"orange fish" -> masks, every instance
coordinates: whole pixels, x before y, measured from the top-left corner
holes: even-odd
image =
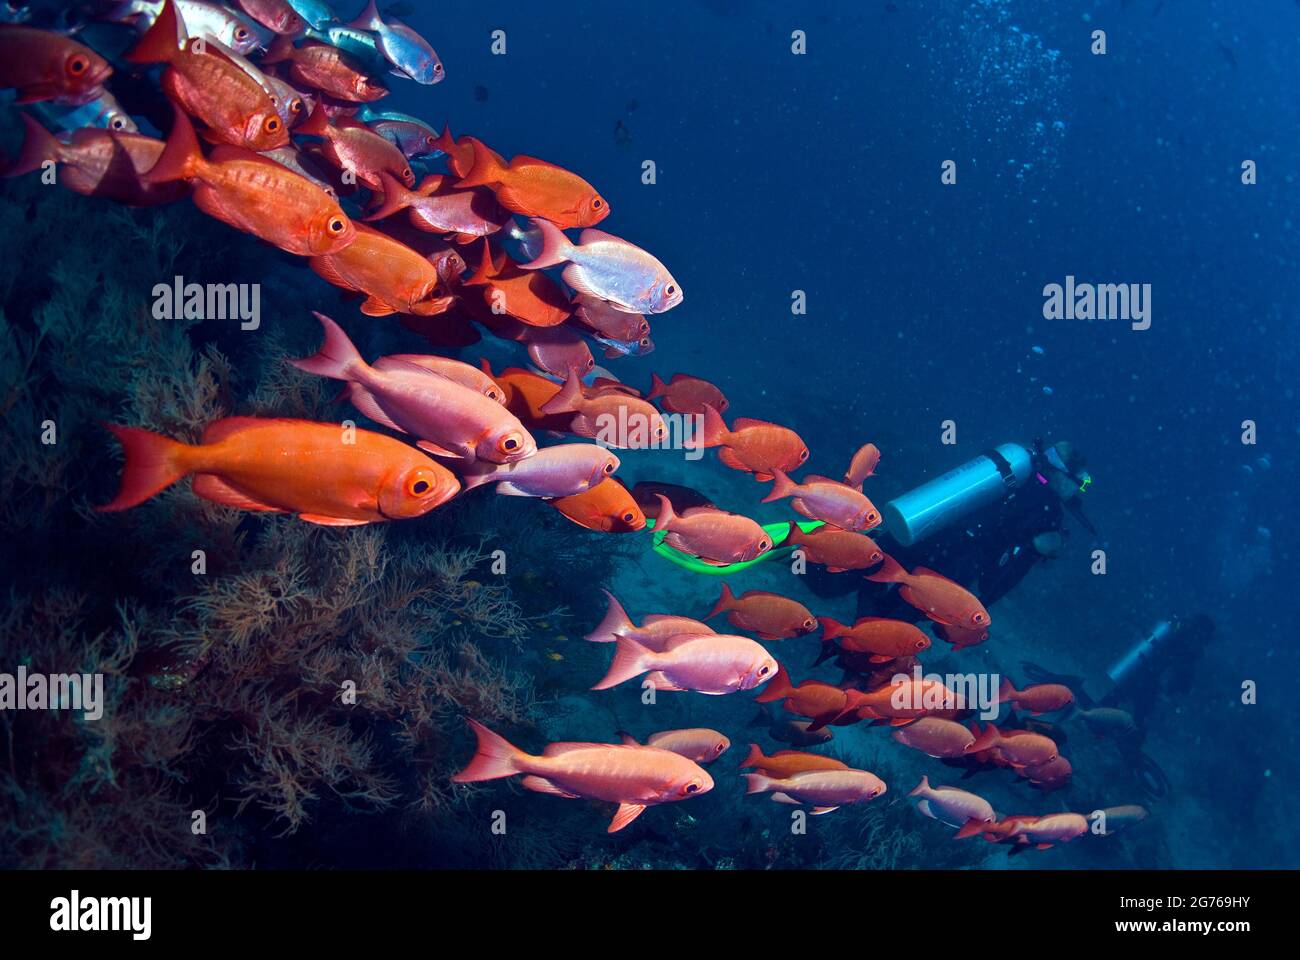
[[[930,638],[913,624],[895,619],[876,617],[864,617],[857,620],[851,628],[829,617],[821,617],[817,618],[824,631],[823,636],[826,641],[840,639],[842,648],[853,652],[871,654],[871,661],[878,663],[916,654],[930,648]]]
[[[193,202],[209,215],[291,253],[304,256],[328,255],[349,246],[356,238],[356,229],[336,202],[317,185],[277,163],[239,147],[218,146],[207,159],[203,156],[189,118],[178,109],[165,149],[155,165],[142,179],[151,185],[180,180],[194,181]]]
[[[848,570],[870,568],[880,563],[886,555],[871,538],[863,534],[828,526],[819,527],[810,532],[804,532],[798,524],[791,524],[789,533],[785,542],[799,547],[808,561],[826,566],[827,572],[838,573]]]
[[[525,369],[511,367],[494,374],[487,359],[481,359],[480,364],[484,372],[496,382],[505,394],[505,406],[530,430],[550,430],[564,433],[572,419],[571,413],[545,414],[541,408],[560,391],[561,385],[541,375]]]
[[[1061,684],[1034,684],[1018,692],[1009,679],[1003,677],[999,691],[999,701],[1027,711],[1033,716],[1060,711],[1074,702],[1074,695],[1070,688]]]
[[[354,224],[357,240],[341,250],[312,258],[310,265],[313,271],[330,283],[343,289],[365,293],[368,297],[359,308],[367,316],[385,316],[395,313],[410,313],[422,316],[430,316],[445,312],[453,302],[432,263],[404,244],[364,224]]]
[[[83,103],[97,95],[97,89],[113,74],[110,64],[91,49],[63,34],[14,24],[0,25],[0,88],[16,88],[16,104],[53,100],[69,103]]]
[[[817,621],[809,610],[797,601],[778,594],[764,591],[748,591],[737,598],[724,581],[721,590],[721,595],[711,611],[704,619],[709,620],[725,612],[731,625],[756,634],[761,639],[770,641],[804,635],[816,629]]]
[[[920,566],[909,573],[887,554],[880,570],[866,576],[875,583],[900,583],[899,594],[903,599],[935,622],[968,630],[986,629],[992,622],[988,613],[976,597],[960,585],[936,572]]]
[[[331,424],[279,418],[229,417],[208,425],[200,445],[187,445],[139,428],[106,425],[124,446],[125,462],[120,491],[113,501],[96,509],[115,512],[138,505],[187,475],[194,474],[193,489],[196,496],[239,509],[297,514],[302,520],[323,525],[347,526],[420,516],[453,498],[461,487],[452,473],[418,450],[383,434]]]
[[[445,123],[443,132],[433,143],[434,148],[443,152],[446,156],[447,167],[451,174],[459,179],[465,177],[473,166],[477,149],[484,150],[495,157],[498,163],[504,166],[506,161],[475,138],[463,137],[457,140],[452,136],[448,126]]]
[[[380,172],[386,172],[409,187],[415,183],[415,176],[405,155],[391,142],[360,123],[346,122],[336,125],[329,122],[324,113],[323,105],[317,104],[310,116],[295,129],[295,133],[324,138],[319,154],[342,171],[350,173],[361,183],[372,190],[383,190]]]
[[[1058,755],[1055,759],[1037,765],[1017,768],[1017,774],[1029,780],[1032,784],[1042,787],[1046,790],[1057,789],[1066,785],[1072,776],[1072,766],[1067,758]]]
[[[617,478],[608,477],[592,487],[575,495],[545,501],[568,519],[588,529],[600,532],[613,533],[635,532],[645,528],[646,517],[628,491]]]
[[[263,66],[287,61],[289,76],[299,83],[339,99],[353,103],[375,101],[390,93],[385,86],[367,75],[355,59],[332,45],[311,41],[296,49],[290,37],[278,36],[260,62]]]
[[[1037,766],[1056,760],[1059,754],[1056,743],[1049,737],[1029,731],[1014,730],[1003,733],[994,723],[989,723],[982,732],[978,732],[978,725],[972,722],[972,732],[976,732],[976,739],[967,749],[968,755],[988,750],[994,750],[1013,767]]]
[[[932,716],[925,716],[908,725],[894,730],[892,737],[895,741],[923,752],[934,758],[960,758],[966,754],[975,737],[966,727],[954,721]]]
[[[768,481],[774,478],[773,467],[791,471],[806,461],[809,455],[807,447],[794,431],[776,424],[749,418],[738,418],[729,430],[718,412],[706,404],[704,410],[704,427],[702,441],[697,437],[697,443],[705,447],[720,447],[719,458],[723,464],[737,470],[753,473],[757,481]]]
[[[520,785],[529,790],[569,798],[584,798],[619,803],[619,807],[606,832],[618,832],[636,819],[648,806],[688,799],[706,793],[714,786],[711,776],[695,762],[672,751],[649,746],[619,745],[591,743],[552,743],[539,755],[529,755],[473,719],[467,720],[478,740],[477,751],[467,767],[451,778],[454,783],[470,783],[525,774]]]
[[[958,627],[936,623],[934,629],[937,636],[951,644],[953,652],[969,647],[981,644],[989,638],[989,631],[985,629],[974,629],[970,630]]]
[[[202,121],[209,139],[259,152],[272,150],[289,144],[288,130],[270,95],[254,78],[213,44],[199,43],[184,36],[173,0],[166,0],[160,14],[136,46],[125,55],[131,63],[167,63],[161,82],[164,92],[187,112]]]
[[[633,342],[650,336],[650,324],[643,315],[624,311],[589,294],[575,293],[572,300],[574,319],[586,328],[604,338],[624,342]]]
[[[874,475],[874,471],[880,460],[881,453],[875,444],[869,443],[859,449],[854,455],[844,478],[844,483],[861,490],[864,480]]]
[[[61,184],[83,195],[103,197],[132,206],[142,207],[168,203],[183,197],[190,191],[187,183],[146,184],[141,179],[155,164],[165,147],[162,141],[136,133],[95,128],[82,128],[73,132],[66,143],[54,137],[29,115],[22,113],[21,118],[27,130],[21,153],[4,175],[17,176],[41,168],[47,161],[63,166],[57,178]]]
[[[460,181],[460,187],[487,186],[493,189],[501,205],[518,214],[542,218],[562,228],[590,227],[602,221],[609,214],[609,206],[593,187],[580,177],[556,165],[531,157],[517,155],[506,165],[501,157],[472,137],[466,137],[475,150],[473,164]]]
[[[482,286],[483,304],[490,312],[514,318],[529,326],[550,327],[563,323],[570,315],[570,301],[552,279],[540,271],[526,271],[521,269],[503,253],[499,261],[494,260],[490,246],[485,238],[478,270],[464,282],[464,286]]]
[[[740,769],[755,768],[759,771],[775,778],[783,778],[796,773],[812,770],[822,770],[849,769],[847,764],[834,758],[796,750],[781,750],[769,756],[765,756],[757,744],[750,744],[750,751],[745,761],[740,765]]]
[[[571,420],[566,430],[574,435],[597,439],[607,446],[625,449],[639,449],[656,448],[667,436],[667,427],[658,410],[647,401],[616,391],[590,396],[584,393],[581,380],[576,372],[571,371],[562,389],[541,408],[546,415],[570,414]]]
[[[792,686],[788,672],[781,665],[764,691],[755,698],[759,703],[782,701],[783,710],[809,718],[813,721],[808,728],[811,733],[830,724],[857,722],[856,712],[859,705],[859,691],[842,689],[820,681],[806,679],[797,686]]]
[[[648,395],[649,399],[661,398],[662,409],[672,413],[703,415],[705,406],[710,406],[720,413],[725,411],[730,403],[717,387],[707,381],[682,373],[675,374],[667,384],[656,374],[652,373],[651,391]]]
[[[857,703],[859,715],[864,719],[875,719],[887,721],[891,726],[899,726],[923,716],[960,709],[962,705],[960,697],[938,680],[910,677],[894,680],[879,689],[860,695]]]
[[[792,498],[791,504],[797,512],[811,519],[818,520],[847,531],[863,531],[872,529],[881,523],[881,515],[868,498],[855,488],[821,476],[808,475],[802,483],[796,483],[777,465],[770,468],[775,480],[772,490],[760,501],[765,503],[788,497]]]

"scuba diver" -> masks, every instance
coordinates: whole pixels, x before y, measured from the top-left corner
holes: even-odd
[[[909,570],[920,565],[937,571],[974,592],[987,607],[1006,594],[1039,563],[1061,556],[1069,530],[1065,517],[1068,512],[1093,537],[1098,531],[1083,512],[1081,498],[1092,482],[1081,453],[1067,440],[1047,446],[1037,438],[1029,449],[1017,444],[1004,444],[893,500],[883,508],[885,534],[875,537],[881,548]],[[829,597],[858,590],[858,616],[876,615],[916,621],[921,614],[899,598],[893,587],[864,580],[860,571],[832,575],[819,568],[809,571],[807,584],[818,596]]]

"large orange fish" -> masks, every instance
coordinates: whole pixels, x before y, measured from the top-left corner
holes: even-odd
[[[652,373],[651,389],[647,399],[660,398],[664,410],[673,413],[703,415],[705,406],[712,406],[719,414],[726,411],[729,401],[715,385],[702,379],[682,373],[675,374],[667,384],[657,374]],[[650,329],[646,324],[646,333]]]
[[[502,206],[518,214],[542,218],[562,228],[590,227],[602,221],[609,213],[608,203],[582,178],[563,168],[539,159],[517,154],[507,165],[500,156],[484,146],[473,137],[466,137],[474,149],[473,165],[460,181],[460,187],[485,186],[492,188]]]
[[[847,764],[832,757],[795,750],[780,750],[769,756],[765,755],[757,744],[750,744],[750,751],[745,761],[740,765],[740,769],[754,768],[758,771],[779,779],[801,772],[812,770],[823,770],[848,769]]]
[[[573,419],[570,413],[548,414],[542,412],[542,407],[559,392],[561,385],[552,380],[526,369],[511,367],[494,374],[487,359],[481,359],[482,370],[495,381],[504,393],[504,404],[531,430],[550,430],[563,433]]]
[[[356,180],[372,190],[383,191],[382,173],[388,173],[409,187],[414,184],[415,178],[408,159],[396,146],[361,123],[345,122],[337,125],[329,122],[321,104],[317,105],[308,118],[298,125],[294,133],[323,138],[319,154],[342,171],[355,176]]]
[[[879,663],[919,653],[929,648],[931,644],[930,638],[913,624],[895,619],[875,617],[862,617],[849,627],[829,617],[819,617],[819,621],[824,631],[823,636],[826,641],[840,639],[842,648],[851,652],[869,654],[872,662]]]
[[[347,526],[420,516],[453,498],[460,488],[455,476],[423,453],[391,437],[364,430],[302,420],[231,417],[214,422],[205,431],[201,445],[187,445],[139,428],[107,425],[123,445],[125,460],[120,493],[99,511],[119,511],[138,505],[187,475],[194,474],[193,489],[197,496],[238,509],[297,514],[301,519],[322,525]]]
[[[811,519],[818,520],[847,531],[863,531],[872,529],[881,523],[881,514],[866,496],[851,486],[818,475],[808,475],[802,483],[796,483],[777,465],[770,468],[775,480],[772,490],[760,501],[765,503],[788,497],[792,498],[791,504],[797,512]]]
[[[757,481],[768,481],[774,478],[773,468],[778,468],[790,472],[808,460],[809,452],[805,444],[794,431],[776,424],[749,418],[738,418],[729,430],[718,412],[706,404],[704,408],[704,425],[702,438],[696,438],[697,445],[705,447],[720,447],[719,456],[720,461],[733,469],[753,473]]]
[[[1007,677],[1003,676],[998,695],[1000,703],[1006,703],[1028,712],[1033,716],[1060,711],[1074,702],[1074,695],[1070,688],[1062,684],[1035,684],[1018,691]]]
[[[865,479],[873,476],[882,454],[874,443],[867,443],[855,453],[845,474],[844,483],[861,490]]]
[[[190,191],[187,183],[147,184],[140,178],[154,166],[165,148],[162,141],[137,133],[84,127],[73,132],[66,142],[57,139],[28,114],[19,114],[27,130],[21,153],[4,175],[16,176],[42,168],[45,163],[52,162],[61,166],[58,182],[76,192],[89,196],[103,197],[132,206],[149,206],[168,203],[183,197]]]
[[[1030,767],[1048,763],[1057,759],[1059,752],[1056,744],[1050,737],[1030,731],[1018,730],[1003,732],[994,723],[989,723],[966,750],[969,755],[988,750],[994,750],[1013,767]],[[972,722],[972,731],[977,731],[977,725]]]
[[[710,613],[703,619],[708,620],[726,612],[729,623],[741,629],[754,633],[761,639],[770,641],[799,636],[812,632],[817,628],[817,620],[809,610],[800,602],[773,592],[750,590],[736,597],[725,582],[721,585],[721,594]]]
[[[94,98],[101,84],[111,76],[113,70],[108,62],[88,47],[60,33],[12,24],[0,25],[0,88],[14,88],[18,104],[52,100],[70,103],[82,103]]]
[[[193,202],[208,215],[294,254],[308,256],[326,255],[345,248],[357,238],[355,228],[336,201],[315,184],[278,163],[239,147],[218,146],[207,159],[202,153],[189,118],[177,108],[167,145],[155,166],[142,178],[147,185],[183,180],[193,181]]]
[[[311,41],[296,49],[291,38],[279,35],[261,60],[262,66],[283,62],[288,63],[289,76],[297,82],[338,99],[352,103],[373,102],[390,93],[384,85],[368,76],[355,59],[330,44]]]
[[[865,569],[878,565],[886,555],[871,538],[863,534],[828,526],[819,527],[810,532],[804,532],[798,524],[791,524],[789,533],[785,542],[798,547],[809,562],[825,565],[828,572],[837,573],[855,569]]]
[[[569,798],[583,798],[614,802],[620,805],[606,832],[614,833],[633,822],[648,806],[682,800],[708,792],[714,786],[711,776],[695,762],[672,751],[651,746],[589,743],[552,743],[539,755],[529,755],[473,719],[467,720],[478,740],[477,751],[468,766],[451,779],[459,784],[524,775],[521,785],[528,790]]]
[[[599,532],[614,533],[634,532],[644,529],[647,521],[644,514],[624,485],[617,478],[608,477],[592,487],[575,495],[545,501],[568,519],[588,529]]]
[[[453,137],[448,126],[444,124],[443,133],[433,142],[433,147],[445,153],[448,170],[457,178],[464,178],[473,166],[477,150],[483,150],[493,155],[501,166],[506,166],[506,161],[475,138],[463,137],[458,140]]]
[[[772,702],[780,700],[785,711],[809,718],[812,722],[808,729],[813,731],[829,725],[847,725],[857,722],[860,692],[855,690],[845,690],[830,684],[814,680],[804,680],[797,686],[792,686],[788,672],[782,666],[763,692],[755,698],[757,702]]]
[[[916,567],[910,574],[890,556],[886,555],[881,569],[866,576],[875,583],[900,583],[899,596],[935,622],[970,630],[980,630],[988,627],[991,621],[989,614],[976,597],[960,585],[936,572],[923,567]]]
[[[494,259],[490,246],[485,238],[479,268],[472,276],[464,281],[465,286],[482,286],[483,306],[495,314],[514,318],[529,326],[550,327],[563,323],[570,316],[570,301],[551,278],[538,271],[526,271],[521,269],[503,253],[498,261]]]
[[[445,312],[455,300],[447,291],[433,263],[406,245],[364,224],[354,224],[356,241],[341,250],[314,257],[310,262],[311,269],[328,282],[343,289],[365,293],[367,298],[359,308],[363,314],[376,317],[402,313],[430,316]]]
[[[173,0],[166,0],[160,14],[139,42],[125,57],[132,63],[163,63],[167,65],[161,81],[163,90],[188,113],[202,121],[210,139],[259,152],[272,150],[289,144],[288,128],[271,97],[262,86],[233,60],[218,50],[216,45],[185,38]]]
[[[917,718],[942,712],[954,711],[963,707],[962,698],[937,679],[905,677],[894,680],[876,690],[861,695],[857,698],[858,712],[863,719],[872,718],[885,721],[894,726],[904,725]]]

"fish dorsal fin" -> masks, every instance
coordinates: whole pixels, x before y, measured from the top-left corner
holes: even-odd
[[[587,244],[601,242],[613,242],[623,245],[627,243],[620,238],[596,228],[584,228],[580,234],[579,239],[580,244]]]
[[[389,372],[398,372],[418,375],[423,378],[430,378],[428,384],[430,388],[435,388],[450,385],[463,386],[432,367],[424,365],[415,359],[419,355],[386,355],[372,364],[373,368]],[[428,358],[436,362],[439,358]]]
[[[770,422],[752,418],[741,417],[735,419],[732,424],[731,430],[733,433],[743,429],[762,427],[769,427],[777,425]]]
[[[349,388],[349,399],[358,411],[370,419],[386,427],[403,433],[408,432],[392,420],[391,416],[380,406],[375,396],[356,383],[352,383]]]
[[[196,474],[193,480],[192,488],[195,495],[213,502],[243,510],[260,511],[287,512],[282,508],[256,499],[239,491],[214,474]]]
[[[912,577],[919,576],[930,577],[942,580],[946,582],[956,584],[951,579],[938,572],[923,566],[916,566],[911,572]]]
[[[621,803],[607,830],[610,833],[618,832],[635,820],[646,808],[644,804],[626,803]]]
[[[435,456],[457,459],[464,459],[462,454],[451,450],[427,440],[419,440],[416,444],[417,447]]]
[[[821,475],[809,474],[803,478],[802,484],[817,483],[831,483],[840,486],[844,485],[840,482]]]

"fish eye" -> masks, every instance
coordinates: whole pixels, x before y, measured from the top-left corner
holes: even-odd
[[[291,113],[298,114],[302,112],[303,108],[303,101],[299,98],[294,98],[288,105]]]
[[[83,75],[89,68],[89,62],[87,58],[81,55],[74,55],[67,63],[67,70],[70,75],[76,77]]]
[[[808,449],[803,449],[800,453],[799,458],[800,462],[804,461],[808,458],[809,454]]]
[[[866,519],[868,523],[875,524],[879,519],[879,515],[874,511],[869,511],[867,514]]]
[[[811,619],[806,619],[803,623],[803,627],[808,630],[813,630],[816,626],[816,622]]]
[[[649,332],[649,326],[648,322],[643,319],[639,326],[639,331],[644,334]]]
[[[403,169],[402,174],[401,174],[403,178],[408,180],[413,179],[413,174],[410,168],[408,167]]]
[[[985,620],[985,616],[982,612],[978,612],[973,615],[972,619],[974,623],[978,624],[982,624]]]
[[[237,27],[234,32],[234,38],[238,41],[245,41],[249,36],[247,29],[242,27]]]
[[[643,347],[648,346],[650,342],[648,338],[644,338],[639,341],[639,345]]]
[[[622,520],[626,523],[632,523],[634,519],[634,513],[629,512],[622,515]]]
[[[124,119],[120,117],[114,117],[110,122],[112,129],[119,130],[126,128],[126,123]]]
[[[337,217],[330,220],[327,226],[328,231],[333,234],[341,234],[345,229],[345,224],[342,218]]]
[[[518,436],[511,434],[504,437],[499,441],[498,446],[500,451],[507,454],[515,452],[521,448],[521,442]]]
[[[271,134],[278,133],[281,127],[281,122],[278,116],[268,116],[265,120],[263,125],[264,131]]]
[[[685,785],[684,792],[688,794],[692,794],[699,791],[701,786],[697,781],[693,781]]]
[[[927,645],[925,639],[918,639],[915,643],[915,649],[920,650],[924,650]]]
[[[770,545],[769,541],[765,539],[761,539],[758,544],[758,549],[761,551],[765,551],[769,549]]]
[[[666,294],[670,296],[674,295],[676,291],[675,285],[669,284],[665,289]]]
[[[426,136],[425,139],[426,145],[433,148],[436,144],[436,139],[430,136]]]
[[[408,490],[411,495],[417,497],[422,497],[429,493],[432,489],[432,484],[426,479],[422,477],[417,477],[412,479],[408,486]]]
[[[764,665],[758,669],[757,675],[760,677],[766,676],[770,670],[770,666]]]
[[[611,461],[607,461],[604,466],[603,472],[607,474],[613,474],[615,470],[615,464]]]
[[[883,561],[884,557],[883,553],[876,551],[871,556],[871,563],[874,564],[879,563]]]
[[[603,200],[598,197],[592,201],[592,205],[593,209],[600,209],[603,205]]]
[[[718,743],[715,748],[715,752],[720,754],[725,751],[726,747],[726,743]]]

